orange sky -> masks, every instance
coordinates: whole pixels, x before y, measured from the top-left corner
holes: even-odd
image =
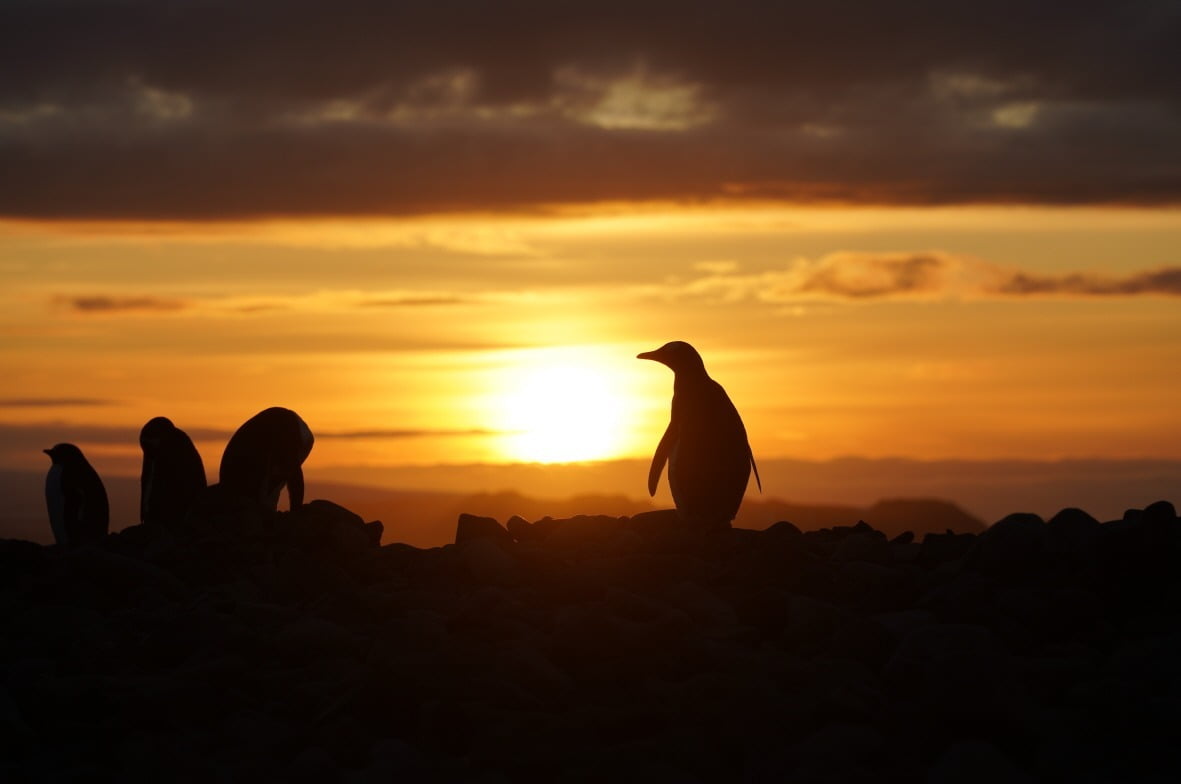
[[[1087,208],[800,209],[766,206],[698,208],[648,205],[541,217],[447,216],[385,221],[338,220],[146,225],[9,222],[0,231],[0,358],[6,377],[0,408],[3,467],[33,468],[44,445],[73,439],[110,470],[134,474],[139,454],[132,433],[152,416],[166,415],[194,435],[212,467],[229,432],[262,407],[284,404],[302,413],[319,438],[308,467],[598,459],[649,455],[665,424],[672,377],[666,369],[633,357],[674,338],[694,343],[744,415],[756,455],[823,459],[842,455],[940,457],[1181,457],[1181,416],[1174,400],[1181,345],[1177,248],[1181,246],[1181,210]]]

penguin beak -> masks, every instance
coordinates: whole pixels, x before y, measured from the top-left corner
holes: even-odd
[[[656,361],[661,361],[659,354],[659,350],[655,350],[651,351],[645,352],[637,354],[636,358],[640,359],[644,359]]]
[[[50,449],[44,449],[41,451],[46,454],[52,456],[52,450]]]

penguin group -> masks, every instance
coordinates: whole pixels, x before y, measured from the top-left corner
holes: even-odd
[[[257,413],[237,429],[225,447],[219,470],[219,483],[226,494],[262,512],[276,512],[282,489],[287,487],[290,510],[298,509],[303,503],[304,487],[302,465],[309,455],[315,439],[309,427],[297,413],[285,408],[273,407]],[[203,462],[190,437],[166,417],[154,417],[142,427],[139,438],[143,456],[140,489],[140,522],[147,528],[156,529],[178,524],[208,487]],[[52,460],[44,488],[54,542],[65,547],[99,543],[109,531],[109,501],[101,478],[75,444],[62,443],[44,451]]]
[[[700,354],[687,342],[673,341],[636,357],[664,364],[675,373],[670,421],[654,453],[648,477],[649,495],[654,495],[666,463],[669,485],[677,512],[685,527],[706,532],[729,527],[742,502],[752,470],[761,492],[761,481],[741,416],[721,385],[709,377]],[[286,408],[274,407],[261,411],[241,425],[227,442],[219,467],[219,483],[224,493],[261,512],[275,512],[283,488],[287,489],[289,509],[296,510],[303,504],[304,484],[302,465],[311,452],[315,437],[300,415]],[[205,466],[190,437],[165,417],[154,417],[144,425],[139,436],[142,453],[140,520],[145,527],[158,528],[183,520],[189,508],[206,490]],[[76,445],[63,443],[45,450],[52,462],[46,481],[46,498],[52,532],[59,545],[78,545],[101,541],[109,529],[109,504],[102,480]]]

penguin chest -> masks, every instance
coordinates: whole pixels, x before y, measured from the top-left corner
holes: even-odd
[[[66,504],[65,493],[62,480],[63,469],[61,465],[54,464],[50,467],[46,481],[46,499],[51,529],[55,542],[59,544],[65,544],[67,535],[66,512]]]
[[[157,469],[157,459],[145,456],[143,468],[142,485],[141,490],[144,503],[150,507],[154,499],[153,493],[155,489]]]
[[[678,435],[669,455],[668,477],[670,489],[677,508],[685,516],[710,521],[729,521],[735,516],[744,494],[750,471],[750,454],[745,432],[733,409],[727,406],[717,406],[701,410],[684,412],[694,414],[681,419]]]

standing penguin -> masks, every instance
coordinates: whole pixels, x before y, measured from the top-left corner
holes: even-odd
[[[653,351],[638,354],[637,358],[657,361],[669,367],[675,374],[670,423],[656,449],[649,472],[648,490],[654,496],[665,462],[669,464],[668,479],[675,505],[682,520],[702,529],[727,528],[739,510],[752,468],[761,492],[761,484],[745,429],[739,414],[723,388],[707,374],[702,359],[692,345],[675,340]]]
[[[43,450],[53,461],[46,478],[46,498],[51,527],[56,544],[68,546],[100,543],[109,531],[109,508],[107,495],[102,480],[77,446],[69,443],[60,443],[49,449]]]
[[[206,477],[202,459],[188,435],[165,417],[155,417],[146,423],[140,434],[140,443],[143,453],[141,485],[140,521],[148,526],[173,525],[182,520],[190,505],[206,487]]]
[[[306,423],[294,412],[286,408],[274,407],[260,412],[240,426],[227,444],[220,463],[219,478],[222,487],[233,495],[246,499],[268,511],[276,511],[281,488],[287,486],[290,509],[295,510],[303,504],[304,486],[302,464],[312,449],[314,437]]]

